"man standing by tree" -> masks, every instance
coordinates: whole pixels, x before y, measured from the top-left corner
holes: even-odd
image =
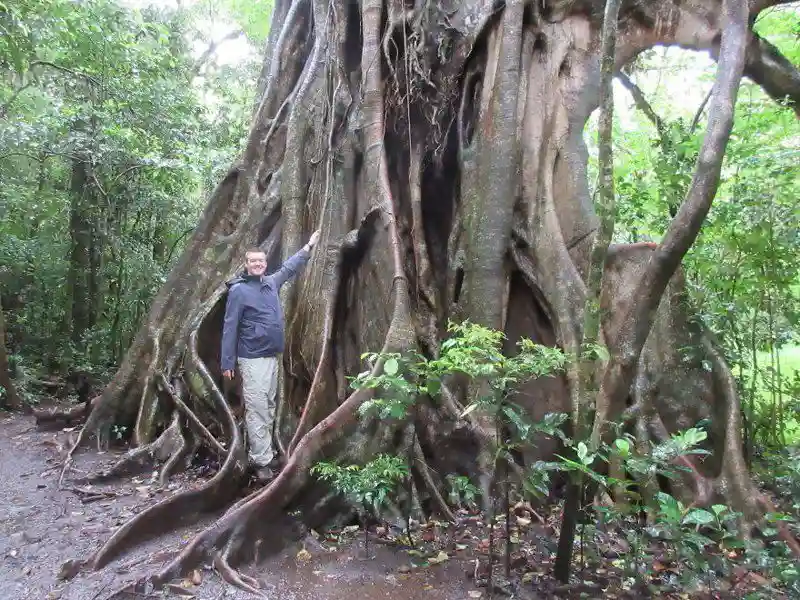
[[[232,379],[237,361],[242,377],[250,460],[259,481],[266,482],[274,477],[271,465],[275,457],[272,432],[275,416],[278,375],[278,355],[284,351],[284,325],[279,296],[281,286],[297,275],[307,262],[319,236],[319,229],[311,235],[307,244],[284,263],[278,271],[268,276],[264,274],[267,266],[265,253],[257,249],[249,250],[245,255],[246,273],[227,282],[229,290],[224,321],[221,350],[221,366],[225,379]]]

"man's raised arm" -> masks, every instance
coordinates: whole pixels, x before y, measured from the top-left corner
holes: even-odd
[[[294,278],[305,265],[309,259],[311,252],[319,239],[319,229],[311,235],[308,243],[296,253],[284,262],[280,269],[271,276],[277,287],[279,288],[290,279]]]

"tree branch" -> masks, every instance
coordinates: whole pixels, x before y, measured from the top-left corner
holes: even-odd
[[[703,101],[696,112],[691,122],[690,127],[690,133],[693,133],[698,125],[704,111],[709,101],[714,90],[713,86],[706,95]]]
[[[632,297],[639,299],[627,311],[614,344],[618,350],[613,354],[604,374],[597,402],[598,412],[594,427],[606,428],[608,414],[601,414],[604,408],[622,405],[629,391],[642,349],[649,335],[656,312],[668,284],[686,253],[695,241],[712,203],[718,187],[724,154],[733,124],[735,103],[744,67],[748,36],[748,0],[725,0],[723,7],[724,26],[717,75],[710,107],[706,134],[689,191],[675,218],[671,222],[662,241],[655,249]]]
[[[212,41],[208,47],[198,59],[192,68],[192,79],[197,76],[202,68],[216,51],[224,42],[236,39],[245,33],[242,29],[238,29],[230,32],[217,41]]]
[[[52,157],[62,157],[81,162],[88,162],[75,155],[67,153],[55,152],[44,150],[40,156],[36,156],[25,152],[10,152],[0,155],[0,160],[13,156],[24,157],[37,162],[42,162]]]
[[[30,62],[30,67],[39,66],[47,66],[59,71],[69,74],[75,77],[83,78],[96,85],[101,85],[99,80],[94,77],[94,76],[59,65],[49,61],[39,60]]]
[[[750,38],[747,48],[747,53],[744,74],[764,89],[766,93],[779,102],[784,102],[800,117],[800,69],[789,61],[774,45],[753,33]]]
[[[650,105],[641,89],[624,73],[620,71],[617,73],[617,77],[620,82],[631,94],[637,107],[654,125],[660,134],[663,130],[664,126],[663,120],[657,115],[651,105]]]

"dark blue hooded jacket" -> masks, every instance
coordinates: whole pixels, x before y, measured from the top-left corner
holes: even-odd
[[[225,314],[221,347],[221,367],[222,371],[235,369],[237,358],[256,358],[276,356],[284,351],[284,322],[278,293],[282,285],[297,275],[310,258],[309,252],[303,249],[292,256],[274,274],[261,276],[240,275],[225,283],[229,289]]]

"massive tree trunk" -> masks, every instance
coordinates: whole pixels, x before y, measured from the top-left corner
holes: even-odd
[[[199,535],[152,583],[163,583],[211,552],[222,575],[244,587],[255,584],[229,568],[227,561],[251,549],[269,515],[301,503],[310,522],[324,519],[324,494],[309,480],[308,467],[325,455],[363,461],[377,451],[412,451],[435,469],[414,468],[421,508],[446,510],[435,490],[442,482],[429,474],[461,473],[485,483],[490,436],[480,422],[457,417],[465,397],[455,394],[418,406],[416,426],[359,421],[354,414],[369,392],[348,393],[347,376],[363,371],[362,351],[417,349],[435,356],[448,319],[467,319],[506,331],[510,344],[522,337],[575,350],[581,338],[588,263],[597,221],[590,195],[583,130],[598,101],[602,1],[526,2],[521,1],[277,0],[251,132],[243,154],[217,187],[186,250],[157,297],[121,367],[94,410],[78,443],[113,423],[130,425],[135,446],[161,449],[177,435],[173,414],[181,414],[178,438],[195,437],[221,456],[221,471],[201,488],[173,496],[120,529],[90,562],[101,567],[168,514],[189,518],[227,507],[243,477],[244,447],[231,406],[240,402],[234,389],[225,399],[219,367],[219,343],[226,279],[241,268],[244,249],[255,244],[264,248],[273,266],[297,250],[316,227],[323,229],[320,244],[302,276],[282,293],[288,327],[279,432],[288,463],[275,482],[229,509],[213,527]],[[669,282],[626,395],[636,431],[656,439],[711,417],[714,459],[694,466],[694,476],[674,491],[706,501],[721,494],[753,515],[754,492],[740,457],[739,404],[729,370],[715,348],[689,316],[680,274]],[[616,54],[617,69],[654,44],[674,44],[719,53],[721,2],[712,0],[622,3]],[[636,245],[609,248],[602,296],[602,336],[611,351],[622,352],[616,343],[653,247]],[[550,412],[570,412],[576,380],[571,376],[539,381],[520,390],[519,399],[534,419]],[[745,73],[769,82],[768,93],[797,100],[794,88],[781,89],[777,72],[792,65],[749,53]],[[542,444],[524,451],[525,463],[552,455],[553,445]],[[607,419],[620,418],[623,406],[614,406]],[[174,445],[176,456],[185,453],[186,439]]]

